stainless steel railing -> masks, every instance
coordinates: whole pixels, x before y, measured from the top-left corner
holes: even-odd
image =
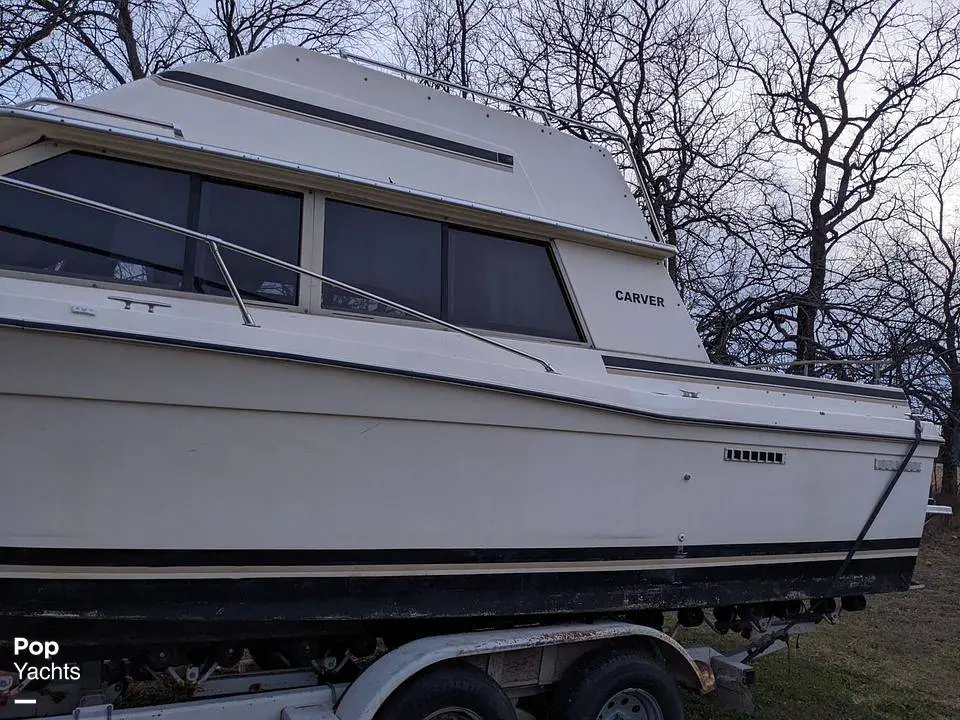
[[[639,162],[628,139],[623,135],[607,128],[555,113],[545,108],[527,104],[481,91],[450,81],[426,75],[395,65],[342,50],[338,53],[344,59],[353,61],[392,71],[402,75],[416,78],[507,105],[537,114],[544,118],[544,124],[550,126],[550,119],[572,126],[579,127],[603,135],[621,144],[628,157],[642,196],[643,202],[652,226],[656,240],[663,243],[667,242],[646,185],[640,170]]]
[[[11,107],[29,110],[38,105],[51,105],[71,108],[86,112],[152,125],[164,128],[172,131],[176,137],[183,138],[183,131],[176,123],[161,121],[121,112],[82,105],[77,103],[40,96],[14,105]]]
[[[750,369],[774,369],[800,367],[804,376],[808,376],[810,367],[818,365],[831,366],[861,366],[872,367],[872,384],[880,384],[881,366],[890,362],[881,358],[876,359],[834,359],[812,360],[797,360],[778,362],[773,362],[739,366]]]
[[[206,234],[134,212],[60,191],[0,175],[0,184],[7,185],[108,213],[206,243],[238,308],[245,326],[258,327],[255,322],[220,252],[222,247],[274,266],[316,279],[355,294],[396,309],[418,319],[432,323],[537,363],[548,373],[556,373],[555,369],[545,360],[506,344],[375,294],[308,269],[250,249],[215,236]]]

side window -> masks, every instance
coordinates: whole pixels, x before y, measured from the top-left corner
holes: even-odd
[[[78,277],[141,284],[213,294],[229,294],[205,243],[104,212],[0,184],[0,267]],[[219,237],[295,264],[299,264],[302,208],[301,195],[228,184],[187,173],[71,151],[11,173],[11,177],[100,202]],[[291,304],[298,302],[299,274],[224,249],[223,255],[241,293],[250,299]]]
[[[198,230],[294,264],[299,264],[302,211],[300,196],[250,188],[204,180],[201,187]],[[296,304],[298,295],[299,274],[228,250],[222,250],[223,257],[241,293],[250,299]],[[228,295],[229,291],[206,243],[201,242],[198,251],[198,259],[194,289],[206,293]]]
[[[325,204],[325,223],[323,247],[323,274],[453,323],[469,327],[575,341],[582,340],[547,246],[453,227],[445,223],[328,200]],[[324,283],[321,305],[328,309],[410,319],[406,313]]]
[[[441,261],[442,226],[439,222],[327,200],[325,206],[325,224],[323,248],[323,267],[325,275],[434,316],[441,315],[442,296],[441,289],[442,274]],[[406,313],[324,283],[322,299],[323,307],[336,310],[410,318]]]
[[[449,232],[449,321],[464,326],[576,341],[581,339],[564,296],[547,247],[488,234],[451,228]]]
[[[175,288],[182,287],[185,240],[182,236],[61,200],[2,185],[0,189],[0,265],[11,268],[63,274],[70,276],[149,284]],[[92,156],[71,153],[54,157],[13,173],[11,177],[91,199],[183,226],[187,226],[190,186],[190,175],[184,173]]]

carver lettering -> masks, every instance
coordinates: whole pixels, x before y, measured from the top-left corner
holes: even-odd
[[[664,307],[664,297],[624,290],[615,290],[615,296],[617,300],[627,302],[658,307]]]

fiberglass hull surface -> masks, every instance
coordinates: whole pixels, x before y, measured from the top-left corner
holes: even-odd
[[[874,470],[876,458],[898,460],[908,441],[751,430],[706,424],[679,424],[563,402],[415,378],[260,357],[35,330],[0,328],[7,359],[16,357],[18,378],[0,379],[0,453],[5,501],[0,508],[0,614],[4,625],[53,629],[91,642],[135,638],[139,628],[177,626],[212,637],[236,625],[318,623],[327,633],[368,621],[580,615],[904,590],[909,583],[919,543],[934,445],[923,444],[916,456],[922,472],[904,474],[843,578],[834,575],[891,474]],[[724,462],[724,449],[746,445],[782,451],[783,464]]]

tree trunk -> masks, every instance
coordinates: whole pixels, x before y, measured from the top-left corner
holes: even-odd
[[[119,0],[116,5],[117,15],[117,28],[118,36],[124,46],[126,53],[127,65],[133,80],[143,79],[146,73],[140,58],[136,35],[129,0]]]
[[[458,0],[457,5],[457,11],[459,23],[459,84],[465,87],[469,87],[469,80],[467,72],[467,57],[466,59],[467,47],[468,19],[467,15],[470,9],[465,6],[464,0]],[[462,97],[467,99],[468,95],[467,91],[461,91]]]
[[[663,230],[665,235],[664,240],[675,248],[678,248],[678,239],[674,220],[673,209],[669,204],[664,204]],[[679,253],[672,255],[668,260],[668,271],[671,279],[681,292],[682,297],[682,290],[677,281],[679,273]],[[655,212],[654,208],[650,208],[650,213]]]
[[[826,233],[824,229],[815,228],[811,234],[809,255],[810,259],[810,277],[807,288],[797,305],[796,359],[799,364],[790,368],[794,374],[814,374],[814,367],[809,363],[817,358],[816,326],[818,314],[822,303],[825,285],[827,250]]]
[[[955,497],[958,493],[957,471],[960,466],[960,370],[951,374],[951,402],[949,412],[942,427],[942,435],[944,443],[939,454],[943,469],[942,493]]]

